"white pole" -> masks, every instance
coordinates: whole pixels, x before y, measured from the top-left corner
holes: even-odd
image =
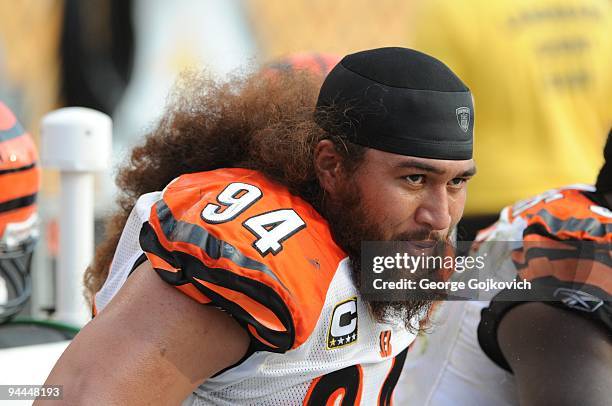
[[[83,286],[82,279],[83,273],[93,258],[94,246],[94,174],[87,172],[66,171],[61,173],[61,204],[59,220],[59,250],[57,282],[56,311],[55,318],[64,321],[79,325],[84,325],[92,313],[87,310],[86,302],[83,296]]]
[[[57,284],[57,297],[55,319],[81,327],[89,320],[91,312],[86,304],[83,294],[83,273],[94,257],[94,172],[107,168],[110,155],[112,123],[108,115],[89,109],[74,107],[58,110],[47,114],[43,119],[41,128],[42,140],[42,161],[44,166],[60,169],[60,188],[61,186],[59,227],[60,233]]]

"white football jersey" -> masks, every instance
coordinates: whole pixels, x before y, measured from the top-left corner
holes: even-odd
[[[161,192],[149,193],[139,199],[126,224],[113,260],[108,278],[95,298],[95,312],[101,312],[126,281],[131,271],[146,258],[162,278],[202,304],[216,306],[228,312],[244,327],[251,337],[251,348],[243,360],[202,383],[183,405],[283,405],[322,404],[389,405],[413,336],[402,324],[379,323],[372,316],[354,284],[348,259],[331,237],[327,223],[305,202],[256,172],[243,169],[224,169],[181,176]]]
[[[397,388],[395,402],[400,405],[439,406],[517,406],[518,402],[515,381],[511,374],[498,366],[488,358],[479,346],[477,334],[481,310],[489,304],[481,301],[451,301],[443,303],[437,310],[432,322],[432,332],[419,335],[410,352]]]

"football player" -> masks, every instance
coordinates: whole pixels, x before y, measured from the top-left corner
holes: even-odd
[[[108,237],[87,274],[87,287],[94,296],[95,318],[81,331],[58,362],[46,383],[63,385],[65,402],[77,404],[183,404],[206,405],[389,404],[420,315],[426,311],[429,301],[365,301],[358,289],[361,240],[420,240],[426,245],[446,239],[463,212],[467,181],[475,172],[472,156],[473,111],[471,94],[459,78],[438,60],[406,48],[383,48],[347,55],[336,65],[319,88],[311,76],[297,73],[277,76],[270,80],[255,75],[220,85],[192,76],[185,81],[158,126],[133,153],[128,166],[119,174],[119,187],[125,191],[121,211],[110,225]]]
[[[33,250],[39,234],[38,227],[36,199],[40,184],[40,170],[37,151],[32,137],[27,133],[7,106],[0,101],[0,324],[7,323],[25,307],[32,293],[30,266]]]
[[[609,405],[612,398],[612,342],[610,330],[612,326],[611,300],[612,288],[612,131],[604,151],[605,163],[594,186],[578,185],[552,190],[504,209],[497,223],[479,234],[474,255],[484,254],[488,243],[515,241],[519,244],[509,252],[499,252],[497,256],[504,267],[509,260],[520,278],[531,281],[532,296],[507,290],[500,291],[490,302],[446,302],[436,313],[433,333],[420,337],[415,344],[414,358],[408,360],[397,391],[399,404],[508,406],[516,405]]]

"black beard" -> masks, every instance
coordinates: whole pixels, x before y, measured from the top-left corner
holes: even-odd
[[[352,271],[351,275],[356,286],[360,290],[361,280],[361,241],[417,241],[427,239],[434,239],[446,243],[446,238],[441,238],[431,234],[431,230],[419,230],[412,232],[395,235],[389,235],[378,224],[368,223],[368,216],[367,211],[361,203],[361,195],[358,185],[353,180],[347,179],[343,188],[335,199],[324,202],[323,207],[323,215],[328,221],[334,239],[339,246],[347,253]],[[421,326],[426,324],[434,300],[421,298],[396,301],[370,301],[364,299],[376,320],[381,323],[401,321],[407,329],[413,331],[417,327],[413,325],[415,317],[420,320]],[[409,276],[414,279],[420,279],[425,271],[418,270]]]

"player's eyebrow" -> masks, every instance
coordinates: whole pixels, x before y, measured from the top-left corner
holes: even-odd
[[[444,174],[445,171],[425,163],[409,160],[400,162],[397,166],[398,168],[415,169],[424,170],[422,171],[431,172],[440,175]]]
[[[475,175],[477,171],[476,167],[474,164],[473,166],[458,176],[463,177],[471,177]]]
[[[439,175],[443,175],[446,171],[426,163],[410,160],[406,160],[397,164],[397,168],[416,169],[421,170],[426,172],[430,172]],[[475,165],[473,165],[469,168],[457,176],[460,177],[470,177],[475,175],[476,171]]]

